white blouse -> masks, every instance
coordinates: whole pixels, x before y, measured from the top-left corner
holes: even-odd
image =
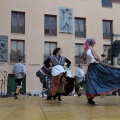
[[[84,73],[83,69],[79,68],[77,68],[75,76],[77,76],[78,80],[78,84],[79,83],[83,80],[84,74]]]
[[[86,53],[87,57],[87,64],[90,64],[95,62],[96,61],[93,56],[91,50],[92,49],[88,49]]]
[[[83,77],[84,77],[84,72],[82,68],[77,68],[76,73],[75,75],[80,78]]]

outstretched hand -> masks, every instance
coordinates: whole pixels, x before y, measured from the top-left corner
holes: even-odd
[[[101,62],[99,61],[95,61],[96,64],[97,62],[97,64]]]

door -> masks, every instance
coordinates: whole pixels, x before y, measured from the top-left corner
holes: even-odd
[[[8,80],[7,91],[10,95],[11,93],[16,91],[17,84],[16,86],[14,75],[13,74],[9,74],[8,76]],[[26,76],[25,76],[22,81],[22,88],[20,89],[20,93],[24,94],[25,92],[26,94]]]

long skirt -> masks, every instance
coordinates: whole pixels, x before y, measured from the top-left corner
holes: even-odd
[[[73,78],[65,77],[65,81],[63,81],[65,82],[61,81],[61,78],[63,74],[59,74],[58,76],[53,76],[52,79],[52,85],[51,90],[52,96],[54,96],[58,93],[61,93],[63,95],[69,95],[69,93],[71,93],[73,91],[74,87],[74,83],[75,79]]]
[[[120,68],[116,68],[112,67],[102,64],[99,64],[93,63],[89,65],[88,68],[86,75],[86,93],[87,97],[93,97],[103,95],[105,95],[103,94],[107,95],[107,93],[114,92],[120,90]]]
[[[51,90],[52,96],[53,96],[60,92],[60,79],[63,74],[58,74],[60,75],[54,76],[52,78],[52,85]]]
[[[74,89],[74,85],[75,79],[74,78],[66,77],[66,82],[67,82],[64,87],[64,92],[63,90],[62,95],[68,96],[73,90]]]

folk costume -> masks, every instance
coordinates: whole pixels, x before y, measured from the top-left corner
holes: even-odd
[[[17,63],[13,66],[13,70],[12,71],[15,77],[15,81],[17,86],[16,90],[14,94],[14,98],[17,99],[19,98],[17,96],[21,88],[21,84],[26,72],[26,69],[24,65],[22,64],[23,60],[24,59],[20,58],[18,63]]]
[[[79,94],[78,95],[78,97],[82,95],[83,86],[84,80],[84,72],[80,64],[79,63],[77,70],[76,68],[75,79],[76,79],[75,86],[75,93]]]
[[[84,45],[85,51],[86,49],[86,54],[87,62],[89,66],[88,65],[88,69],[87,71],[85,81],[86,79],[86,94],[88,98],[88,102],[91,104],[95,104],[95,102],[93,100],[94,97],[97,96],[103,96],[111,94],[111,93],[119,90],[120,88],[120,68],[116,68],[109,65],[101,64],[103,63],[98,63],[97,60],[99,61],[99,58],[96,53],[92,46],[93,43],[95,43],[95,39],[91,38],[87,39],[87,40]]]
[[[53,54],[54,55],[52,55],[47,59],[44,61],[45,66],[47,67],[50,65],[47,63],[51,62],[52,63],[52,67],[53,66],[59,65],[64,66],[65,62],[68,64],[65,66],[69,67],[71,63],[67,58],[59,55],[57,57],[56,53],[57,55],[57,51],[58,53],[60,49],[61,51],[61,48],[56,48],[55,50],[54,48]]]
[[[68,64],[65,66],[69,67],[71,63],[67,58],[60,55],[57,55],[57,53],[62,49],[60,48],[55,48],[53,52],[53,56],[52,54],[49,58],[44,61],[45,66],[47,67],[50,65],[47,63],[51,62],[53,67],[60,65],[63,69],[62,65],[63,67],[66,62]],[[58,101],[62,102],[60,101],[62,101],[61,98],[61,93],[63,92],[58,92],[59,87],[61,87],[61,82],[60,82],[62,78],[64,72],[62,73],[63,72],[59,73],[59,74],[55,76],[56,75],[52,75],[52,84],[51,93],[54,99],[57,95],[58,97]],[[51,96],[49,96],[48,95],[47,100],[51,100]],[[53,68],[52,69],[53,71]]]
[[[69,78],[71,77],[67,76],[67,74],[63,67],[61,65],[57,65],[53,67],[52,70],[52,77],[53,75],[52,80],[52,85],[51,92],[53,97],[59,96],[58,97],[58,101],[61,102],[62,102],[61,95],[67,95],[72,92],[74,87],[74,83],[75,79],[73,78]]]

